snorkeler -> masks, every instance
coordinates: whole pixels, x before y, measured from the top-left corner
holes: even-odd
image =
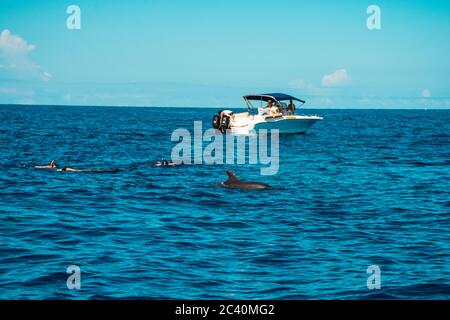
[[[61,169],[57,171],[71,171],[77,172],[81,171],[78,169],[74,169],[70,167],[66,166]]]
[[[161,162],[157,162],[152,166],[157,167],[161,167],[176,166],[177,164],[172,162],[166,161],[168,160],[162,160]]]
[[[120,170],[116,168],[110,169],[76,169],[66,166],[61,169],[58,169],[58,171],[62,171],[81,172],[89,172],[104,173],[113,172],[117,172]]]
[[[60,168],[59,167],[55,160],[52,160],[50,164],[49,165],[41,166],[35,166],[32,168],[41,169],[57,169],[57,171],[62,171],[81,172],[95,172],[100,173],[117,172],[120,170],[116,168],[108,169],[77,169],[67,166]]]
[[[58,168],[58,164],[54,161],[56,160],[52,160],[50,164],[49,165],[41,166],[34,166],[35,169],[56,169]]]

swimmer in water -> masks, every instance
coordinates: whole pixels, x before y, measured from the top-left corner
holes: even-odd
[[[76,169],[66,166],[59,170],[60,171],[71,171],[78,172],[83,170]]]
[[[59,171],[63,171],[80,172],[93,172],[100,173],[117,172],[120,170],[116,168],[110,169],[75,169],[67,166],[57,170]]]
[[[172,162],[170,162],[166,160],[162,160],[161,162],[157,162],[153,165],[156,167],[162,167],[175,166],[178,165]]]
[[[52,160],[50,164],[49,165],[41,166],[34,166],[35,169],[56,169],[58,168],[58,164],[54,161],[56,160]]]

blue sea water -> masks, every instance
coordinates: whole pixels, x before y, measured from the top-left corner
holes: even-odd
[[[153,168],[152,163],[156,160],[169,157],[175,143],[170,140],[172,130],[182,127],[192,130],[194,120],[204,120],[205,128],[209,125],[214,109],[0,106],[0,299],[80,299],[137,298],[240,299],[449,299],[450,292],[450,110],[315,110],[325,118],[306,134],[280,136],[280,171],[274,176],[261,176],[258,165],[188,165],[170,168]],[[277,187],[273,190],[241,191],[221,188],[215,184],[226,180],[224,169],[233,169],[242,180],[260,181]],[[120,168],[117,173],[78,173],[31,169],[33,165],[48,163],[52,158],[61,164],[82,168]],[[66,286],[66,267],[77,264],[81,269],[81,290],[69,290]],[[368,290],[366,270],[372,264],[381,268],[381,290]]]

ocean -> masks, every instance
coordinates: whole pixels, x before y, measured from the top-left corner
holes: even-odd
[[[71,107],[63,106],[0,106],[0,299],[344,299],[450,299],[450,110],[304,110],[325,117],[305,134],[280,135],[280,165],[277,175],[260,176],[259,165],[188,165],[166,168],[153,168],[154,161],[169,158],[174,144],[170,139],[172,131],[178,128],[193,129],[193,120],[203,120],[204,129],[209,128],[215,109],[195,108]],[[225,169],[233,170],[242,180],[259,181],[275,187],[268,190],[236,190],[223,188],[217,185],[226,179]],[[33,165],[45,165],[52,160],[63,166],[104,169],[119,168],[119,172],[109,173],[64,172],[34,169]],[[80,266],[82,288],[69,290],[67,286],[69,265]],[[378,266],[380,271],[380,289],[368,289],[368,266]]]

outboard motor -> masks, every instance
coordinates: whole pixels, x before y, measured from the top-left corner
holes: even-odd
[[[222,118],[221,124],[219,129],[223,134],[227,132],[225,131],[230,128],[230,117],[228,115],[224,115]]]
[[[226,133],[226,130],[230,128],[230,116],[233,112],[229,110],[220,110],[217,115],[214,115],[212,119],[212,127],[221,131],[222,133]]]
[[[212,119],[212,127],[215,129],[219,129],[220,125],[220,116],[218,115],[214,115]]]

